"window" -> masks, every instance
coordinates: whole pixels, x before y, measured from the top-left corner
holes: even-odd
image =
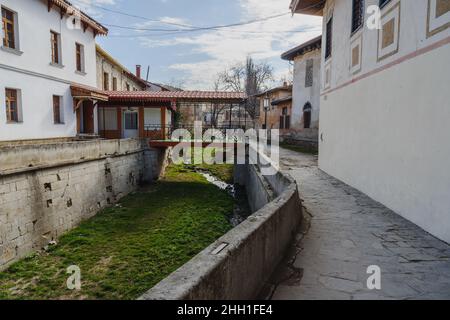
[[[126,90],[129,91],[130,91],[130,84],[126,83]]]
[[[392,0],[380,0],[380,2],[379,7],[382,8],[388,3]]]
[[[1,9],[2,13],[2,24],[3,46],[12,49],[17,49],[16,33],[17,29],[17,20],[16,13],[7,9],[2,7]]]
[[[290,119],[289,112],[287,107],[284,107],[282,110],[282,114],[280,117],[280,129],[290,129]]]
[[[51,39],[51,63],[56,65],[60,65],[61,64],[60,53],[60,35],[57,33],[53,31],[50,31]]]
[[[353,0],[352,15],[352,25],[351,32],[353,33],[359,29],[364,23],[364,0]]]
[[[5,91],[6,103],[6,114],[7,122],[10,123],[18,123],[19,121],[19,107],[18,94],[18,90],[12,89],[6,89]]]
[[[325,59],[327,59],[331,56],[332,52],[332,29],[333,17],[332,19],[331,17],[326,26],[326,42],[325,55]]]
[[[136,112],[128,112],[126,113],[125,114],[125,130],[137,130],[138,128],[138,113]]]
[[[311,119],[312,107],[310,103],[308,102],[304,105],[303,110],[303,117],[304,127],[305,129],[309,129],[311,126]]]
[[[103,75],[103,87],[105,91],[109,91],[109,74],[105,72]]]
[[[117,78],[115,77],[113,77],[113,91],[117,91]]]
[[[61,100],[62,100],[60,96],[55,96],[54,94],[53,99],[53,110],[54,120],[54,124],[61,124],[63,123],[63,119],[61,105]]]
[[[84,72],[85,68],[84,67],[84,46],[78,43],[76,43],[76,70],[79,72]]]
[[[305,87],[312,87],[313,83],[313,61],[312,59],[308,59],[306,63],[305,81]]]

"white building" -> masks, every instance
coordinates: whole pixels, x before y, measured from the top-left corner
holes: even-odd
[[[3,24],[2,41],[0,49],[0,129],[0,141],[73,137],[87,125],[92,132],[97,131],[95,106],[92,102],[75,104],[79,109],[74,113],[74,101],[71,91],[71,84],[77,83],[96,88],[96,59],[95,36],[107,34],[107,29],[83,13],[75,12],[68,2],[61,0],[0,0]],[[82,120],[84,115],[88,119]]]
[[[125,67],[97,44],[96,46],[97,72],[97,88],[107,91],[143,91],[147,90],[147,82],[141,78],[141,65],[136,65],[136,74],[134,74]]]
[[[413,1],[409,0],[327,0],[294,0],[291,5],[293,12],[323,15],[322,77],[320,123],[320,151],[319,164],[321,169],[365,193],[441,239],[450,242],[450,144],[448,140],[450,133],[450,0]],[[381,29],[373,28],[373,12],[368,14],[366,10],[375,5],[381,7]]]
[[[282,59],[294,62],[294,71],[292,95],[292,106],[291,127],[290,132],[291,140],[295,140],[299,143],[307,141],[318,143],[319,116],[320,108],[320,81],[321,59],[321,51],[322,37],[319,36],[296,47],[282,54]]]

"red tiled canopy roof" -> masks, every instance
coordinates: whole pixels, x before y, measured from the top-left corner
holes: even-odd
[[[94,94],[100,96],[105,97],[107,101],[116,102],[163,102],[184,101],[213,102],[215,101],[220,102],[239,103],[248,98],[244,92],[209,91],[104,91],[94,87],[76,83],[71,83],[72,96],[88,96]]]
[[[204,101],[208,100],[237,101],[245,100],[247,98],[245,92],[207,91],[159,91],[155,92],[149,91],[109,91],[105,92],[109,97],[110,101],[134,100],[139,101],[166,100],[191,100]]]

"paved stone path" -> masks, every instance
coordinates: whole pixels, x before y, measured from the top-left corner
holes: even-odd
[[[450,299],[450,246],[432,236],[410,222],[356,190],[331,177],[317,168],[317,157],[298,153],[282,149],[281,154],[282,168],[297,180],[306,213],[306,220],[291,253],[276,273],[272,282],[272,290],[270,295],[271,299]],[[381,290],[369,290],[366,285],[368,277],[367,267],[375,264],[381,268]]]

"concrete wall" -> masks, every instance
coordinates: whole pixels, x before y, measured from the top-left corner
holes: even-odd
[[[379,31],[363,28],[350,37],[351,2],[346,0],[327,1],[324,16],[324,23],[333,15],[333,53],[330,59],[322,62],[331,73],[330,81],[327,85],[324,80],[321,100],[320,129],[323,139],[320,144],[319,164],[321,169],[370,196],[444,241],[450,242],[450,171],[447,166],[450,161],[449,127],[450,111],[450,58],[450,11],[440,17],[440,24],[444,27],[430,33],[428,29],[440,25],[432,18],[429,24],[428,9],[436,7],[436,1],[392,1],[382,11],[382,15],[389,14],[400,22],[393,42],[398,42],[398,51],[394,45],[391,55],[381,58],[378,46]],[[360,71],[350,67],[351,51],[355,41],[361,41],[362,49]],[[378,1],[366,1],[366,6],[378,3]]]
[[[97,140],[84,142],[76,141],[71,141],[59,143],[51,143],[36,145],[21,145],[5,147],[0,148],[0,178],[4,175],[24,171],[36,170],[45,167],[50,167],[63,164],[70,164],[109,157],[119,154],[124,154],[137,152],[143,149],[143,145],[140,140],[130,139],[124,139],[122,140]]]
[[[19,165],[15,174],[0,175],[0,270],[17,260],[44,246],[64,233],[77,226],[80,222],[93,216],[100,210],[113,203],[137,188],[141,182],[154,180],[164,168],[167,152],[151,149],[144,149],[138,141],[128,140],[109,141],[105,144],[95,141],[70,144],[43,145],[45,151],[39,150],[44,158],[47,151],[49,159],[33,159],[36,164],[46,164],[23,170],[22,163],[28,163],[29,155],[38,153],[39,146],[24,146],[22,158],[20,147],[6,152],[16,157]]]
[[[255,212],[262,208],[275,198],[274,194],[269,184],[259,172],[255,168],[254,166],[242,165],[235,167],[235,174],[241,177],[240,184],[246,187],[246,191],[250,208],[252,212]]]
[[[95,40],[91,28],[86,31],[68,28],[73,25],[68,17],[61,18],[58,10],[53,9],[48,13],[46,2],[33,0],[0,0],[0,5],[5,7],[17,13],[19,49],[14,53],[0,48],[0,99],[2,108],[0,114],[0,141],[24,139],[71,137],[76,136],[76,118],[73,109],[73,102],[70,92],[70,83],[75,82],[96,87]],[[7,123],[4,107],[5,95],[5,88],[20,90],[22,122],[18,123]],[[50,29],[61,34],[61,66],[51,66]],[[53,95],[58,95],[62,97],[62,104],[64,124],[54,124],[53,115]],[[76,73],[75,42],[84,45],[85,67],[85,73]]]
[[[236,175],[249,183],[248,189],[266,193],[267,183],[275,193],[276,199],[264,205],[264,202],[271,200],[250,195],[249,199],[253,207],[264,206],[245,221],[219,239],[183,266],[146,293],[139,299],[148,300],[176,300],[187,299],[191,300],[218,299],[251,299],[256,297],[283,257],[299,226],[302,216],[301,206],[295,181],[288,177],[281,174],[269,177],[263,182],[264,178],[255,178],[258,174],[257,168],[253,165],[246,168],[237,168],[243,171]],[[252,178],[245,179],[246,174]]]

